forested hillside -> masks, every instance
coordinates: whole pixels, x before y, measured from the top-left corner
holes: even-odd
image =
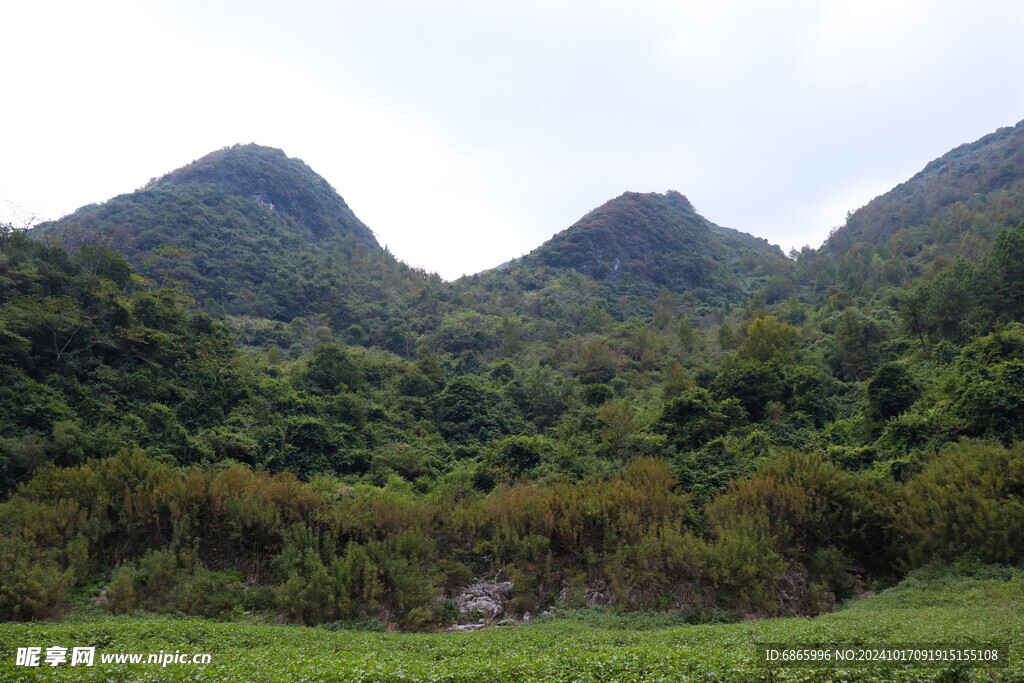
[[[63,246],[73,253],[87,245],[115,246],[139,272],[163,287],[178,287],[212,315],[287,321],[299,316],[321,316],[338,330],[356,324],[372,329],[388,326],[389,314],[383,308],[407,293],[411,281],[422,280],[427,276],[398,262],[377,243],[373,235],[328,183],[299,160],[288,158],[282,151],[253,144],[222,149],[148,184],[145,188],[82,209],[54,223],[44,223],[31,231],[35,238]]]
[[[301,164],[264,147],[224,150],[148,186],[28,234],[0,230],[0,559],[0,616],[11,621],[60,617],[81,595],[113,613],[181,613],[228,619],[247,614],[298,623],[395,624],[404,629],[434,629],[463,619],[452,597],[476,579],[512,582],[508,614],[589,604],[678,611],[691,621],[819,612],[933,562],[1024,562],[1024,224],[980,235],[992,248],[920,277],[851,279],[850,251],[805,251],[794,265],[762,241],[711,225],[680,195],[622,195],[509,267],[446,283],[396,263]],[[857,236],[877,254],[892,245],[864,231]],[[920,254],[929,247],[908,227],[902,233]],[[913,219],[923,226],[949,206]],[[912,182],[932,193],[928,173]]]
[[[1013,127],[1003,128],[972,143],[962,145],[930,163],[912,178],[850,214],[846,223],[830,236],[822,249],[836,260],[839,282],[854,291],[862,292],[882,286],[902,285],[922,276],[930,277],[944,268],[958,255],[973,261],[987,252],[1000,231],[1024,221],[1024,121]]]
[[[763,284],[766,277],[774,273],[788,272],[792,265],[778,248],[744,233],[717,226],[698,214],[686,197],[674,190],[664,194],[628,192],[593,210],[576,223],[527,255],[506,267],[510,270],[522,270],[536,277],[573,270],[594,279],[613,301],[616,296],[626,296],[632,299],[654,298],[662,287],[679,294],[684,292],[705,303],[713,305],[733,305]]]

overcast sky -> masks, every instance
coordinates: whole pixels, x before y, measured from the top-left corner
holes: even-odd
[[[253,142],[281,148],[325,177],[398,258],[450,278],[491,267],[533,249],[598,205],[625,191],[679,190],[711,221],[761,236],[786,249],[818,245],[847,213],[905,180],[947,150],[1024,118],[1024,2],[917,0],[737,1],[633,0],[625,2],[435,0],[431,2],[100,1],[5,2],[0,10],[0,66],[5,98],[0,113],[0,220],[16,223],[58,216],[127,191],[227,144]]]

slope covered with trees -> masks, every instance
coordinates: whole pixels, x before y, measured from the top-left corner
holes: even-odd
[[[308,231],[313,240],[324,240],[351,234],[370,248],[380,248],[372,231],[360,221],[337,192],[320,176],[299,159],[289,158],[280,150],[250,144],[221,149],[151,182],[149,187],[158,187],[197,184],[215,186],[234,196],[255,200],[278,214],[283,214]]]
[[[903,284],[923,275],[930,276],[947,266],[959,254],[972,261],[988,251],[999,232],[1024,220],[1024,124],[1023,120],[1015,126],[1000,129],[972,143],[962,145],[933,161],[909,180],[850,214],[845,224],[830,236],[822,248],[836,260],[840,281],[854,289]]]
[[[510,270],[523,270],[540,274],[565,272],[570,269],[591,278],[607,291],[609,297],[653,298],[662,287],[677,293],[688,293],[698,300],[713,305],[733,304],[762,285],[767,276],[787,269],[790,265],[778,248],[744,233],[715,225],[697,213],[686,197],[674,190],[664,194],[628,192],[593,210],[570,227],[522,258],[506,266]]]
[[[84,246],[99,244],[118,248],[138,272],[163,286],[178,286],[210,313],[290,322],[296,316],[326,315],[337,329],[373,321],[381,315],[378,307],[398,298],[412,279],[422,280],[425,274],[406,267],[379,246],[372,234],[328,183],[299,160],[288,158],[282,151],[251,144],[222,149],[148,184],[145,188],[80,210],[56,222],[43,224],[32,231],[33,236],[76,252]]]
[[[691,620],[819,612],[933,562],[1024,563],[1024,371],[1024,225],[1003,229],[982,258],[962,260],[920,282],[850,281],[826,250],[779,266],[767,245],[713,228],[679,194],[619,197],[510,268],[444,284],[396,266],[383,294],[358,298],[363,276],[324,293],[324,309],[274,319],[259,312],[230,316],[198,302],[190,280],[149,268],[136,271],[125,257],[92,243],[70,252],[6,228],[0,234],[0,521],[0,617],[16,620],[58,617],[84,594],[115,614],[139,610],[232,618],[244,612],[303,624],[393,622],[406,629],[435,628],[461,619],[451,595],[477,578],[510,580],[515,588],[506,609],[514,615],[599,599],[626,609],[675,609]],[[229,206],[270,212],[270,208],[207,183],[156,184],[135,196],[149,210],[181,188],[209,199],[150,220],[152,226]],[[200,239],[190,264],[221,259]],[[266,230],[299,228],[266,212]],[[349,233],[354,249],[373,249]]]

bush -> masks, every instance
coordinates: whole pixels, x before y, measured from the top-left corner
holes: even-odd
[[[116,614],[127,614],[138,608],[140,600],[136,587],[137,571],[129,565],[122,565],[113,572],[107,594],[106,608]]]
[[[243,589],[240,574],[235,570],[211,571],[198,561],[193,567],[192,575],[183,582],[180,588],[179,606],[182,612],[211,619],[230,620],[241,616],[241,609]]]
[[[890,362],[879,367],[867,384],[867,391],[870,414],[877,419],[886,420],[901,414],[909,408],[917,399],[920,393],[917,385],[912,376],[905,366],[896,362]]]
[[[0,536],[0,619],[11,621],[25,621],[56,618],[64,615],[67,592],[75,582],[72,570],[64,571],[54,562],[44,557],[38,550],[22,539]]]
[[[900,497],[900,509],[897,525],[907,541],[906,562],[912,567],[918,567],[932,560],[952,561],[970,552],[988,563],[1018,563],[1024,560],[1024,442],[1008,448],[992,443],[963,442],[946,448],[925,464],[923,471],[906,484]]]
[[[715,541],[706,546],[707,575],[717,591],[719,602],[724,606],[754,611],[761,610],[773,614],[779,611],[779,603],[774,590],[788,564],[773,549],[766,521],[748,517],[741,517],[731,521],[728,526],[718,528]]]

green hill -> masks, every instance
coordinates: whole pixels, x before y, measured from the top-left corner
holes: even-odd
[[[761,286],[768,275],[788,269],[789,263],[779,248],[768,244],[766,240],[715,225],[697,213],[686,197],[673,190],[664,194],[628,192],[600,206],[526,256],[509,265],[508,269],[536,269],[553,274],[573,269],[602,284],[607,292],[616,296],[630,293],[647,299],[664,287],[672,293],[691,293],[697,300],[707,303],[733,303]]]
[[[833,233],[822,247],[823,252],[832,255],[839,266],[840,281],[856,290],[882,285],[898,285],[940,270],[958,254],[972,261],[988,251],[999,231],[1024,221],[1024,125],[1024,121],[1014,126],[1000,129],[972,143],[962,145],[931,162],[913,177],[849,215],[846,224]]]
[[[144,613],[411,630],[469,627],[483,615],[457,596],[480,580],[513,585],[500,615],[519,618],[588,605],[673,613],[678,623],[821,614],[920,569],[935,575],[943,562],[1004,577],[1017,598],[1021,571],[981,565],[1024,565],[1024,225],[1002,231],[976,265],[959,260],[924,284],[899,284],[917,222],[891,233],[866,226],[835,269],[828,251],[806,250],[795,269],[776,247],[707,222],[681,194],[626,194],[607,203],[508,268],[446,283],[400,264],[366,237],[328,185],[277,151],[251,146],[222,151],[145,187],[38,229],[34,239],[0,224],[0,614],[7,621]],[[992,176],[1002,153],[980,161],[973,177]],[[797,277],[811,274],[804,256],[821,261],[812,292]],[[806,643],[830,639],[828,621],[807,632]],[[958,240],[961,247],[989,239],[981,229]],[[965,592],[951,583],[941,593],[959,601]],[[934,643],[961,626],[918,639]],[[896,620],[885,633],[908,633]]]
[[[308,236],[314,240],[325,240],[351,234],[371,248],[380,248],[372,231],[357,218],[340,195],[320,176],[299,159],[289,158],[281,150],[249,144],[219,150],[167,175],[151,184],[156,187],[179,186],[193,184],[210,185],[223,189],[230,195],[258,202],[272,211],[290,219],[308,231]]]
[[[212,313],[288,321],[298,316],[327,315],[335,328],[343,328],[369,315],[360,309],[391,300],[396,286],[405,279],[422,279],[423,274],[413,272],[380,247],[369,228],[360,221],[333,188],[302,161],[288,157],[280,150],[249,144],[220,149],[131,193],[121,195],[98,205],[89,205],[58,221],[42,224],[31,233],[40,240],[57,240],[74,253],[87,244],[103,243],[123,253],[138,273],[162,286],[177,285]]]

